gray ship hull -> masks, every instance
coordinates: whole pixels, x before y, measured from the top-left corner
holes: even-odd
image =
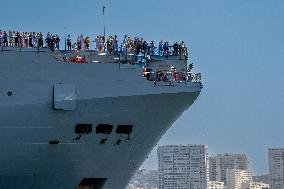
[[[201,90],[201,83],[188,83],[187,85],[157,86],[141,77],[141,70],[133,68],[120,69],[116,64],[97,64],[75,65],[71,63],[56,62],[52,56],[52,52],[46,51],[41,53],[6,51],[0,53],[0,85],[1,89],[0,104],[0,188],[23,189],[75,189],[86,178],[94,179],[104,184],[103,188],[120,189],[124,188],[133,174],[138,169],[157,142],[172,124],[197,98]],[[76,87],[76,109],[72,111],[53,110],[53,87],[55,83],[73,83]],[[92,124],[94,130],[87,134],[78,135],[74,132],[76,124]],[[106,124],[113,125],[113,131],[109,134],[95,133],[98,124]],[[115,131],[117,125],[134,125],[131,134],[122,134]],[[50,143],[50,141],[58,141],[58,143]],[[99,185],[91,188],[101,188]],[[13,95],[8,95],[9,90]]]

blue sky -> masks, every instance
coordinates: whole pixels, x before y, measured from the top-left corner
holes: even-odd
[[[39,1],[33,0],[1,1],[1,21],[0,28],[7,29],[16,29],[28,31],[39,31],[57,33],[63,37],[65,32],[74,36],[81,33],[93,36],[103,33],[102,5],[107,6],[105,19],[107,34],[117,34],[121,37],[125,34],[141,36],[149,40],[156,40],[167,39],[171,41],[179,41],[183,40],[188,44],[190,51],[190,61],[195,64],[195,70],[203,72],[204,88],[201,95],[194,105],[188,110],[183,115],[166,134],[158,145],[171,144],[208,144],[210,154],[229,152],[236,153],[246,153],[250,158],[252,170],[257,174],[267,173],[268,169],[267,160],[267,147],[284,147],[284,85],[284,1],[278,0],[240,0],[236,1],[220,0],[154,0],[94,0],[43,0]],[[156,154],[155,149],[142,167],[157,168]]]

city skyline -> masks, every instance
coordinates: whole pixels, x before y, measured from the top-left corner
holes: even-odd
[[[227,189],[268,189],[270,184],[271,188],[274,189],[283,188],[283,166],[284,148],[278,149],[268,149],[270,173],[270,180],[264,177],[257,177],[252,174],[246,154],[219,154],[215,156],[208,156],[208,146],[205,144],[188,144],[186,145],[167,145],[159,146],[157,151],[158,163],[158,169],[156,178],[156,182],[152,182],[151,187],[162,189],[171,189],[175,188],[179,189],[188,188]],[[137,183],[143,186],[143,176]],[[142,175],[139,173],[147,173],[147,170],[142,170],[137,173],[137,175]],[[131,183],[135,183],[135,178]],[[152,171],[153,174],[156,171]]]
[[[167,0],[145,1],[140,0],[136,1],[124,0],[119,2],[113,1],[78,1],[44,1],[40,2],[32,0],[28,3],[22,1],[2,2],[3,7],[12,7],[17,10],[17,14],[12,14],[10,8],[2,9],[3,19],[0,28],[25,31],[38,31],[55,33],[60,35],[62,40],[65,33],[92,35],[103,33],[103,22],[105,22],[107,35],[113,34],[137,36],[152,40],[185,41],[190,51],[190,57],[189,62],[193,62],[195,70],[202,72],[204,87],[200,97],[182,116],[164,136],[158,145],[175,144],[204,143],[209,145],[209,154],[228,153],[246,153],[251,161],[251,170],[259,175],[268,173],[268,167],[267,148],[272,147],[279,147],[284,146],[284,131],[282,127],[283,120],[284,90],[281,86],[284,80],[282,76],[284,69],[283,60],[284,28],[281,24],[284,20],[284,2],[279,0],[272,1],[242,0],[236,2],[223,0],[211,1],[207,0],[197,1],[182,0],[177,2]],[[149,168],[157,168],[156,147],[142,167]],[[106,6],[105,19],[102,18],[102,5]],[[52,8],[55,13],[49,14],[48,7]]]
[[[228,159],[232,159],[233,160],[232,163],[238,161],[236,165],[234,166],[233,164],[229,166],[231,166],[237,169],[243,170],[244,169],[252,169],[250,165],[252,163],[250,159],[247,155],[248,154],[240,153],[227,152],[213,153],[215,154],[209,153],[210,149],[210,145],[206,144],[167,144],[165,145],[161,145],[157,147],[160,148],[158,147],[173,146],[193,146],[206,145],[208,148],[208,156],[210,163],[212,158],[223,157],[231,157]],[[269,169],[266,173],[262,174],[258,174],[251,170],[252,176],[259,176],[268,175],[269,173]],[[145,170],[143,169],[150,170],[158,170],[158,166],[157,168],[146,167],[148,168],[143,167],[142,166],[140,170]],[[267,150],[266,157],[268,152],[269,154],[270,149],[284,149],[284,148],[268,148]],[[269,162],[267,162],[267,166],[269,166]],[[212,171],[210,167],[209,172],[211,172]],[[157,156],[158,150],[158,149],[157,149],[156,154]],[[156,161],[158,162],[158,158]]]

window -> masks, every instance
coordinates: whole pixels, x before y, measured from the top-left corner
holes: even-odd
[[[110,134],[112,132],[113,126],[114,125],[106,124],[101,124],[97,125],[96,129],[96,133],[99,134]]]
[[[75,133],[78,134],[88,134],[92,132],[92,124],[77,124],[75,127]]]
[[[116,131],[117,134],[125,134],[129,135],[132,131],[133,125],[118,125]]]
[[[87,186],[85,187],[87,187],[99,189],[102,189],[107,179],[105,178],[83,178],[83,179],[79,185],[79,188]]]

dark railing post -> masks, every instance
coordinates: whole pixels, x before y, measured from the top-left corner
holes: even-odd
[[[120,64],[121,60],[120,57],[120,53],[118,54],[119,62],[119,70],[120,68]]]
[[[185,72],[185,86],[187,86],[187,72]]]
[[[65,55],[66,53],[66,47],[67,43],[66,34],[65,35]]]

